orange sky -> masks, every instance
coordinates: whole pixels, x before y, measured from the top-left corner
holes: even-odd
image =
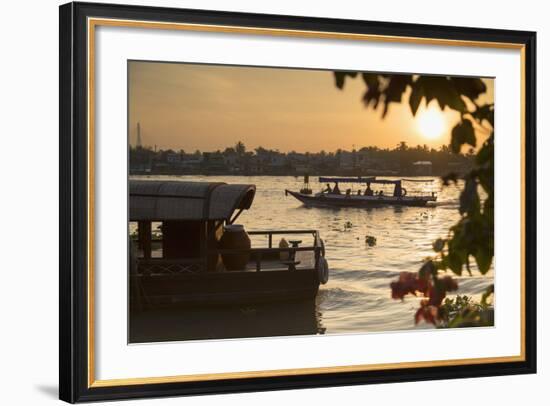
[[[142,145],[162,149],[211,151],[231,146],[240,140],[251,150],[259,146],[284,152],[294,150],[300,152],[359,148],[366,146],[393,147],[403,140],[410,145],[425,144],[436,148],[449,142],[451,128],[458,120],[458,113],[448,110],[442,113],[446,128],[442,136],[431,139],[422,134],[416,119],[425,107],[420,108],[415,120],[407,103],[393,103],[385,119],[381,119],[381,110],[366,109],[360,100],[366,88],[362,80],[348,80],[343,91],[336,88],[332,71],[327,71],[269,68],[257,68],[171,63],[129,62],[129,115],[130,143],[135,146],[137,121],[141,123]],[[487,100],[493,101],[494,80],[486,80],[488,87]],[[440,111],[434,100],[429,107]]]

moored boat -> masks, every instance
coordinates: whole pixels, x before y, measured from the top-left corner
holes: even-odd
[[[134,309],[150,306],[176,304],[190,306],[245,304],[314,299],[321,284],[328,281],[328,266],[324,256],[324,244],[318,231],[313,229],[283,230],[278,229],[245,231],[244,225],[236,226],[235,221],[244,210],[250,209],[257,189],[254,185],[230,185],[226,183],[130,180],[129,197],[129,220],[137,229],[130,239],[130,260],[131,304]],[[265,236],[265,246],[251,247],[249,237]],[[160,224],[160,233],[153,239],[153,223]],[[282,236],[289,239],[286,245],[273,240]]]
[[[432,183],[431,179],[378,179],[375,177],[319,177],[319,183],[326,183],[327,188],[315,194],[307,194],[286,189],[284,194],[292,196],[307,206],[336,207],[372,207],[389,205],[400,206],[426,206],[428,203],[437,201],[437,194],[433,191],[426,193],[409,193],[403,184],[408,182],[417,183]],[[360,187],[356,192],[349,188],[342,192],[339,185],[345,183],[367,185],[363,191]],[[387,185],[393,186],[393,190],[392,194],[384,194],[383,190],[375,191],[370,186]],[[333,183],[333,188],[329,185]]]

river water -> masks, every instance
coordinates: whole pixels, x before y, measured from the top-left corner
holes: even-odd
[[[391,299],[390,282],[396,279],[401,271],[418,271],[425,257],[433,255],[432,242],[439,237],[445,237],[450,226],[459,219],[458,208],[459,186],[442,187],[440,179],[435,177],[425,177],[421,179],[433,179],[431,185],[419,183],[404,185],[411,195],[420,188],[438,191],[437,203],[432,207],[380,207],[367,209],[353,208],[307,208],[291,196],[285,196],[284,189],[299,190],[303,185],[303,179],[291,176],[155,176],[139,178],[256,184],[256,196],[250,210],[243,212],[237,222],[244,225],[247,230],[282,229],[318,229],[326,244],[326,256],[330,269],[330,279],[326,285],[321,285],[315,304],[310,308],[291,309],[281,312],[281,308],[268,310],[241,309],[241,313],[248,319],[244,325],[258,326],[267,320],[268,327],[246,332],[241,325],[237,331],[233,332],[225,326],[222,333],[203,332],[187,335],[181,331],[175,335],[175,339],[237,337],[313,333],[334,334],[399,330],[431,327],[424,324],[415,326],[414,315],[420,298],[408,297],[403,301]],[[460,277],[458,294],[466,294],[478,299],[489,284],[493,283],[494,269],[482,277],[473,265],[473,276]],[[376,246],[370,246],[364,241],[367,234],[376,238]],[[255,239],[252,246],[265,246],[265,241]],[[316,193],[323,185],[312,182],[312,189]],[[152,337],[142,337],[135,341],[146,341],[160,339]],[[298,329],[292,330],[291,323],[298,323]],[[385,194],[391,194],[391,189],[384,189]],[[299,326],[313,325],[304,329]]]

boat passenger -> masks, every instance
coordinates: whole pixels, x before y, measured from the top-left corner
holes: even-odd
[[[347,189],[346,190],[346,197],[350,197],[351,195],[351,189],[349,188]]]
[[[402,189],[401,184],[400,182],[395,184],[394,193],[394,197],[401,197],[402,195]]]
[[[367,183],[367,187],[365,191],[365,196],[373,196],[373,191],[370,187],[370,183]]]
[[[332,192],[334,194],[339,194],[337,195],[341,194],[338,183],[335,183],[335,185]]]
[[[362,192],[361,193],[361,189],[358,189],[357,191],[357,195],[360,196],[361,196]]]
[[[328,194],[332,193],[332,188],[331,188],[329,183],[326,184],[327,187],[325,191],[323,192],[330,193]]]

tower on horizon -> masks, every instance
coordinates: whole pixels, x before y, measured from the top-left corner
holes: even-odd
[[[137,124],[137,134],[136,147],[141,148],[142,146],[141,133],[141,129],[139,121]]]

